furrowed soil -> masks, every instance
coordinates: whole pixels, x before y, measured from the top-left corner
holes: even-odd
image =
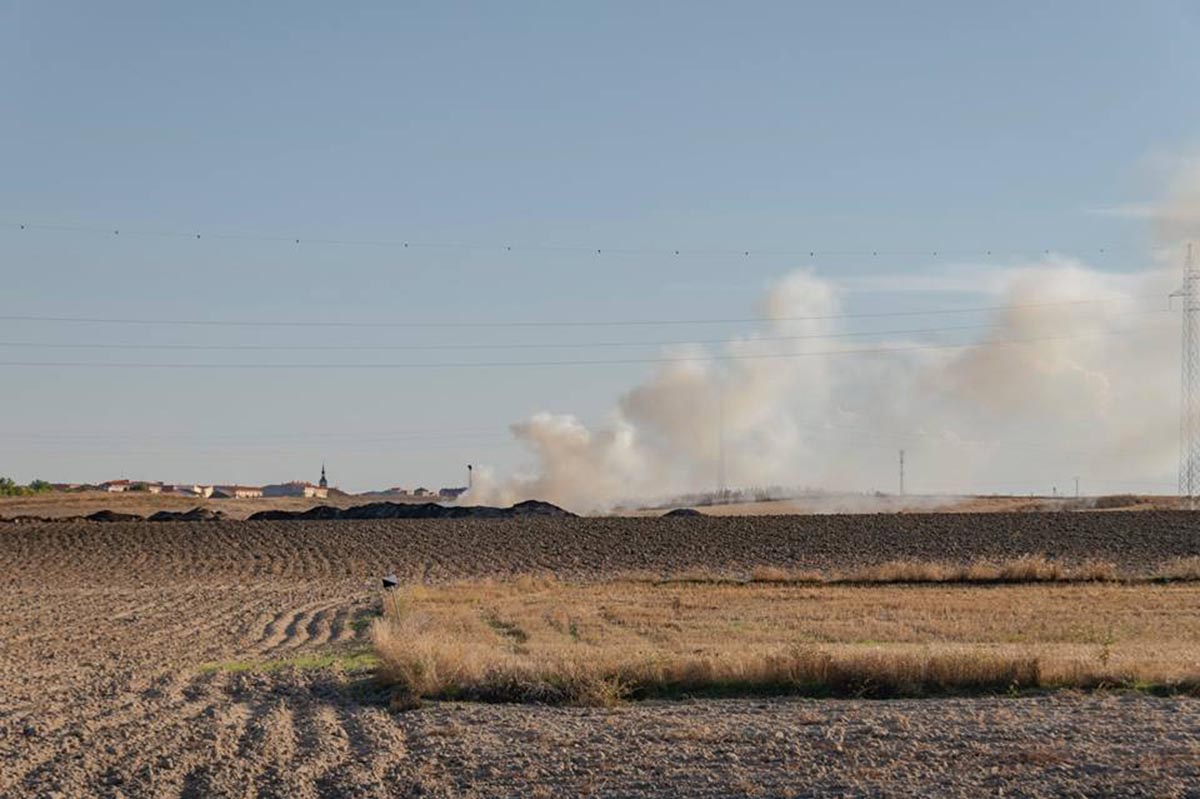
[[[969,562],[1038,553],[1067,562],[1110,561],[1125,573],[1147,573],[1172,559],[1200,555],[1200,521],[1190,513],[1149,511],[1133,513],[965,514],[668,519],[553,519],[355,522],[53,523],[0,525],[0,796],[477,796],[826,795],[1193,795],[1200,780],[1200,699],[1113,693],[890,701],[773,699],[646,702],[605,709],[436,703],[409,713],[391,713],[369,680],[367,627],[378,610],[377,578],[388,571],[423,582],[550,571],[564,579],[603,579],[622,572],[738,571],[762,565],[792,568],[844,569],[901,559]]]

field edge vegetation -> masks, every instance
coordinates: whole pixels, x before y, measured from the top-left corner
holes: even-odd
[[[1200,674],[1185,649],[1197,642],[1178,635],[1196,620],[1195,588],[1178,587],[1117,583],[1102,570],[1097,577],[1035,576],[1028,588],[992,577],[980,582],[1009,584],[987,589],[968,580],[956,588],[945,580],[914,579],[915,570],[873,572],[893,579],[875,584],[863,579],[807,584],[772,573],[738,583],[692,575],[675,580],[564,584],[549,576],[404,587],[384,596],[383,615],[372,623],[378,682],[390,690],[397,708],[417,707],[423,699],[609,706],[628,700],[692,697],[776,696],[886,698],[1019,693],[1063,689],[1126,689],[1157,693],[1200,695]],[[857,635],[856,612],[867,616],[876,601],[885,609],[872,630],[909,629],[907,636],[889,640],[856,640],[829,635],[797,641],[795,628],[772,635],[772,613],[781,624],[799,613],[819,628],[825,605],[817,595],[781,597],[777,593],[839,591],[842,605],[827,611],[848,635]],[[1131,592],[1157,591],[1174,628],[1137,631]],[[1038,625],[1012,614],[1027,598],[1053,616],[1040,633],[1027,636],[1021,629]],[[1096,617],[1085,636],[1076,628],[1067,599]],[[1008,597],[996,623],[992,609],[1002,592],[1041,591],[1044,596]],[[959,591],[956,605],[905,583],[930,583],[929,591]],[[1055,591],[1100,592],[1097,596],[1054,597]],[[986,598],[961,596],[979,589],[992,591]],[[904,603],[896,604],[894,593],[908,591]],[[927,630],[924,638],[912,637],[913,628]],[[949,618],[968,607],[964,621]]]

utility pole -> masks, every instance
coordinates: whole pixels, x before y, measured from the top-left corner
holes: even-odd
[[[902,496],[905,494],[905,450],[900,448],[899,453],[899,495]]]
[[[1200,482],[1200,393],[1200,387],[1196,386],[1200,373],[1200,339],[1196,324],[1200,298],[1197,290],[1200,277],[1193,260],[1192,243],[1188,242],[1186,249],[1182,287],[1170,296],[1182,297],[1181,376],[1181,402],[1178,492],[1183,507],[1194,511]]]
[[[473,464],[467,464],[468,480],[468,491],[473,487]]]
[[[1075,498],[1077,499],[1080,497],[1079,478],[1078,476],[1074,477],[1075,491]]]

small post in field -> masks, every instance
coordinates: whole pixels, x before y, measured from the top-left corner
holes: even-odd
[[[385,593],[383,597],[384,615],[386,615],[389,609],[393,618],[399,618],[400,615],[396,589],[399,584],[399,579],[394,573],[390,573],[381,578],[382,586]]]

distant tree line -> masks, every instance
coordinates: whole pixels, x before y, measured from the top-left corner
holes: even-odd
[[[36,479],[32,481],[27,485],[20,485],[10,478],[6,477],[0,477],[0,496],[30,496],[45,493],[51,491],[52,487],[50,483],[44,480]]]

